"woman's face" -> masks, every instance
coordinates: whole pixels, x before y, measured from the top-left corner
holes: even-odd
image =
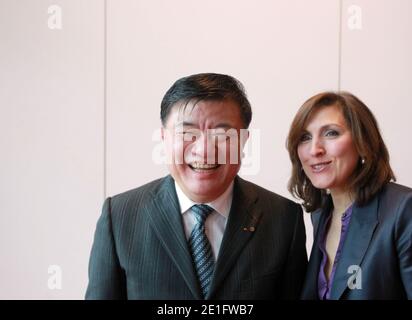
[[[298,155],[305,173],[315,187],[321,189],[329,189],[332,191],[347,191],[349,180],[357,165],[359,159],[359,155],[352,140],[352,135],[342,114],[338,107],[334,106],[326,106],[315,112],[310,118],[298,146]]]

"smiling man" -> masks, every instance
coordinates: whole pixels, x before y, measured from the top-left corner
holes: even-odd
[[[294,299],[299,297],[307,262],[304,227],[301,207],[293,202],[242,179],[237,175],[241,165],[242,150],[248,137],[248,128],[252,115],[250,104],[240,82],[230,76],[210,73],[189,76],[178,80],[166,93],[161,104],[162,137],[164,142],[170,175],[135,189],[106,199],[96,230],[89,266],[89,282],[86,299]]]

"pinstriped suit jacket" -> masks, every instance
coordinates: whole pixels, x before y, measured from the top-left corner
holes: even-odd
[[[107,199],[104,204],[102,214],[97,224],[89,265],[89,282],[85,299],[202,299],[184,231],[173,179],[171,175],[138,188]],[[301,208],[295,203],[260,187],[236,177],[232,205],[216,264],[208,299],[298,299],[306,268],[307,262],[305,243],[305,232]]]

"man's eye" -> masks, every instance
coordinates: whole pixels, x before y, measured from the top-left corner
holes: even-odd
[[[224,139],[226,140],[230,138],[230,135],[225,132],[217,132],[210,134],[211,139],[212,138],[216,138],[220,140]]]
[[[194,141],[197,137],[197,135],[195,133],[191,132],[183,132],[184,141]]]
[[[181,131],[180,132],[176,132],[176,136],[181,137],[183,137],[185,140],[186,138],[190,139],[195,136],[195,134],[191,132]]]
[[[237,143],[241,137],[240,136],[238,131],[234,130],[226,130],[228,131],[217,132],[210,135],[211,138],[214,139],[219,142],[226,142],[230,141],[230,143]]]

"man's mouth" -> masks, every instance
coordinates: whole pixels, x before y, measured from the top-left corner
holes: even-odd
[[[206,164],[196,163],[192,163],[187,165],[193,170],[197,172],[209,172],[216,169],[221,166],[218,164]]]
[[[316,173],[318,173],[324,170],[331,162],[332,161],[327,161],[329,162],[324,162],[315,164],[310,166],[311,167],[313,172]]]

